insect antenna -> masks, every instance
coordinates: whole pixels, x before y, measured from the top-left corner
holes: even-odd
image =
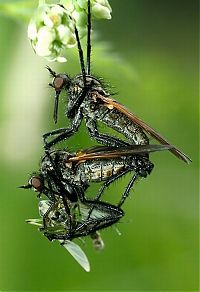
[[[88,19],[87,28],[87,56],[86,73],[88,75],[90,75],[90,69],[91,53],[91,11],[90,0],[88,0],[88,17],[87,21]]]

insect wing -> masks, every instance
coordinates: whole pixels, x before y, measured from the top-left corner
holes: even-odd
[[[76,153],[77,156],[80,156],[86,154],[90,154],[98,152],[98,153],[105,152],[109,151],[114,150],[117,148],[115,147],[102,145],[98,145],[96,146],[92,146],[88,148],[82,150]]]
[[[97,152],[83,152],[83,151],[78,153],[77,156],[71,157],[70,157],[68,161],[70,162],[75,161],[79,162],[88,160],[97,159],[109,159],[116,158],[124,156],[136,155],[145,154],[158,151],[170,150],[170,149],[174,147],[170,145],[153,145],[147,144],[149,145],[132,145],[121,148],[120,147],[116,148],[112,147],[103,147],[105,146],[94,148],[95,149],[93,150]]]
[[[119,111],[125,115],[136,124],[146,131],[147,133],[158,141],[162,144],[168,145],[172,145],[169,142],[156,131],[138,117],[134,114],[130,112],[129,111],[128,109],[116,101],[112,99],[108,98],[105,97],[96,92],[95,94],[97,99],[98,98],[101,99],[103,102],[111,107],[115,108]],[[186,162],[186,163],[190,163],[191,161],[191,159],[178,149],[179,148],[173,147],[173,148],[168,150],[172,152],[172,153],[180,159]]]
[[[65,242],[61,241],[60,241],[65,249],[67,249],[67,250],[72,256],[80,265],[86,272],[90,272],[90,264],[88,259],[86,255],[82,249],[78,245],[71,241],[67,240],[63,241]]]
[[[40,227],[42,227],[43,226],[41,217],[40,219],[28,219],[27,218],[26,223]]]

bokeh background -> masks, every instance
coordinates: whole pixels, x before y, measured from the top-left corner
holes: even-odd
[[[126,215],[117,226],[121,233],[120,237],[114,227],[103,231],[102,236],[105,242],[105,250],[97,254],[88,238],[84,244],[78,242],[87,254],[91,264],[91,273],[84,272],[68,253],[56,243],[51,243],[38,232],[36,227],[25,224],[26,218],[38,218],[37,201],[34,192],[21,190],[16,187],[27,182],[30,172],[38,169],[39,159],[43,153],[41,135],[55,127],[52,117],[53,107],[53,91],[46,86],[50,80],[48,73],[44,68],[47,62],[34,54],[29,44],[26,34],[27,22],[37,1],[0,1],[0,129],[1,133],[0,168],[1,193],[0,198],[0,290],[37,291],[42,290],[91,291],[114,290],[124,291],[165,290],[198,291],[198,64],[198,1],[178,0],[123,0],[109,0],[113,10],[113,20],[96,22],[94,26],[95,35],[92,56],[92,68],[93,73],[104,78],[118,95],[114,97],[156,129],[191,157],[193,162],[188,166],[169,153],[156,153],[151,155],[151,160],[156,164],[151,176],[136,185],[124,207]],[[68,62],[64,65],[51,64],[54,70],[68,72],[72,75],[80,71],[76,50],[68,53]],[[79,133],[68,141],[69,149],[74,150],[96,143],[88,138],[84,124]],[[105,199],[111,201],[121,194],[131,176],[127,176],[111,186]],[[64,114],[65,98],[63,95],[58,126],[66,125]]]

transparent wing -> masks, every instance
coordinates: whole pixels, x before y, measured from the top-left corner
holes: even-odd
[[[86,272],[90,272],[90,264],[88,259],[86,255],[80,247],[81,246],[79,246],[73,242],[68,240],[65,240],[63,244],[63,241],[60,241],[65,249],[69,250],[68,251],[72,256],[80,265]]]
[[[118,158],[124,156],[129,156],[140,154],[147,154],[152,152],[169,150],[173,148],[175,146],[167,145],[153,145],[150,144],[146,145],[133,145],[127,146],[123,148],[117,147],[119,148],[109,147],[98,147],[98,149],[93,148],[95,152],[79,152],[77,156],[71,157],[65,162],[80,162],[84,162],[88,160],[99,159],[109,159]]]
[[[134,114],[132,113],[125,107],[124,106],[113,99],[105,97],[100,94],[96,92],[95,91],[96,97],[97,99],[97,97],[100,99],[106,104],[112,107],[117,109],[117,110],[125,115],[136,124],[146,131],[150,136],[154,138],[162,144],[167,145],[171,145],[169,142],[156,131]],[[191,161],[191,159],[177,148],[174,146],[168,151],[170,151],[176,156],[180,159],[189,164]]]

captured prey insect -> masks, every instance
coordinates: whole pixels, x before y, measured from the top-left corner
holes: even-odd
[[[120,208],[105,202],[96,202],[91,200],[87,200],[80,194],[80,201],[77,195],[77,190],[71,188],[71,199],[73,196],[73,201],[69,200],[69,196],[68,194],[69,188],[65,182],[58,183],[58,179],[52,176],[52,170],[50,174],[47,171],[45,175],[41,173],[35,174],[32,175],[27,185],[20,187],[27,189],[32,188],[39,193],[39,198],[43,193],[48,199],[49,204],[48,208],[45,207],[46,212],[41,211],[43,219],[43,226],[42,230],[45,236],[50,240],[71,240],[75,238],[81,237],[94,234],[98,230],[108,227],[116,223],[124,216],[124,212]],[[56,231],[54,226],[56,222],[56,228],[59,222],[63,226]],[[63,186],[62,190],[59,188],[61,183]],[[66,212],[66,202],[68,208]],[[54,227],[51,231],[50,227]],[[51,222],[53,222],[53,226],[52,226]],[[51,215],[53,211],[53,216]]]
[[[141,145],[149,145],[149,140],[148,135],[154,138],[160,143],[164,145],[172,145],[156,131],[121,104],[115,100],[111,98],[111,94],[106,90],[100,80],[90,74],[91,42],[91,22],[90,1],[88,0],[87,50],[87,63],[85,68],[84,58],[78,31],[75,25],[75,32],[78,48],[79,56],[81,67],[81,73],[73,78],[70,78],[69,75],[64,73],[58,74],[49,67],[47,68],[52,76],[53,80],[50,86],[54,88],[55,92],[54,121],[57,121],[58,106],[60,93],[63,92],[68,95],[68,102],[66,112],[67,117],[71,120],[71,126],[68,128],[62,128],[54,130],[43,135],[45,149],[48,150],[57,143],[72,136],[78,129],[83,119],[85,119],[87,129],[88,129],[90,136],[100,143],[108,146],[119,147],[125,147],[130,144]],[[97,122],[101,122],[120,133],[124,135],[128,142],[112,136],[98,132]],[[180,159],[188,163],[192,160],[177,148],[173,146],[168,149]],[[48,140],[51,136],[53,137],[51,141]]]
[[[80,265],[85,271],[89,272],[90,270],[90,264],[88,259],[84,252],[79,245],[72,241],[68,240],[59,240],[60,243],[72,256]],[[39,219],[27,219],[26,222],[30,224],[38,226],[40,231],[43,232],[44,230],[43,225],[43,221],[42,219],[48,211],[52,206],[52,202],[49,200],[41,200],[39,203],[39,214],[41,218]],[[48,216],[49,222],[47,229],[50,233],[55,232],[55,233],[60,232],[64,229],[64,228],[63,224],[62,226],[63,220],[58,220],[58,212],[60,212],[60,216],[61,218],[61,213],[59,209],[55,210],[51,210],[51,217],[49,212]]]
[[[65,211],[62,200],[59,198],[56,204],[52,205],[52,201],[48,200],[41,200],[39,203],[39,213],[41,218],[43,218],[48,212],[48,226],[46,226],[44,230],[41,219],[40,221],[40,231],[43,232],[45,231],[45,235],[50,239],[52,234],[59,234],[60,237],[61,233],[64,238],[65,236],[67,231],[67,227],[69,224],[69,220],[68,216]],[[100,232],[95,232],[90,235],[90,236],[93,242],[93,245],[96,250],[101,250],[104,248],[104,244],[99,233]],[[77,209],[77,215],[76,224],[81,217],[82,215],[82,222],[86,219],[88,214],[88,210],[86,205],[80,203]],[[92,219],[96,219],[99,218],[104,215],[100,210],[95,210],[95,211],[90,218],[95,217]],[[33,218],[32,220],[31,219],[25,221],[28,223],[34,224]],[[68,226],[68,230],[70,229]]]
[[[59,234],[66,233],[66,222],[68,219],[63,204],[60,200],[57,204],[52,207],[52,202],[49,200],[41,200],[39,203],[39,211],[40,219],[30,219],[26,220],[27,223],[38,226],[41,233],[45,231],[45,235],[48,237],[53,234]],[[81,266],[88,272],[90,271],[90,264],[87,257],[84,252],[80,247],[80,246],[73,241],[64,239],[65,240],[58,240],[63,247],[68,250],[68,251]],[[99,233],[100,232],[95,232],[90,235],[92,240],[94,248],[99,251],[104,248],[104,243]],[[48,213],[48,225],[44,230],[43,225],[43,218]],[[50,207],[51,211],[48,212]]]

